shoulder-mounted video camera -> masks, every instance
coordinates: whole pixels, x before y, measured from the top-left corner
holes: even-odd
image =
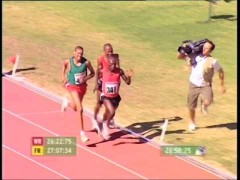
[[[183,43],[182,45],[178,47],[178,52],[183,54],[186,53],[188,55],[196,55],[201,54],[203,49],[203,45],[209,40],[207,39],[204,39],[194,42],[191,40],[186,40],[181,43]]]

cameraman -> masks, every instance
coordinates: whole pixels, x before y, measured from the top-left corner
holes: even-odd
[[[198,98],[201,93],[201,110],[204,115],[207,115],[208,111],[207,112],[207,107],[211,104],[213,100],[212,80],[213,74],[214,76],[214,71],[217,71],[220,79],[221,93],[225,93],[226,89],[224,85],[224,72],[218,61],[211,56],[211,54],[215,47],[215,45],[212,41],[208,40],[204,43],[202,53],[195,56],[191,56],[185,53],[178,53],[177,57],[179,58],[177,59],[184,59],[195,63],[191,63],[191,72],[189,80],[189,84],[188,105],[189,112],[190,118],[190,122],[188,127],[189,131],[192,131],[196,129],[195,116],[195,109],[197,106]]]

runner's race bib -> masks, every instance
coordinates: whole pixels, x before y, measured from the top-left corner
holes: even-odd
[[[83,83],[86,76],[86,73],[84,72],[82,73],[78,73],[74,74],[75,82],[75,84],[82,84]]]
[[[111,83],[107,82],[105,85],[105,93],[110,94],[117,94],[118,92],[119,84],[115,82],[109,82]]]

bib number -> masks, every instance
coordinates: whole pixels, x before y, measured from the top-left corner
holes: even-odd
[[[117,94],[118,92],[118,83],[106,83],[105,88],[105,92],[108,94]]]
[[[86,75],[85,71],[84,73],[78,73],[74,74],[75,82],[75,84],[82,84],[83,83],[86,76]]]

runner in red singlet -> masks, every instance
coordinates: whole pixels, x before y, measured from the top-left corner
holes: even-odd
[[[92,120],[92,129],[97,131],[99,134],[100,130],[98,124],[99,120],[98,119],[98,114],[100,110],[102,104],[100,102],[100,95],[102,91],[102,83],[101,74],[101,70],[108,68],[108,63],[107,56],[113,54],[113,48],[111,44],[109,43],[105,43],[103,47],[103,52],[104,52],[97,60],[97,69],[99,69],[98,73],[96,73],[96,81],[95,85],[94,92],[97,91],[97,99],[94,111],[94,117]],[[112,119],[111,122],[109,125],[110,127],[114,127],[114,122]],[[120,67],[119,58],[116,64],[117,67]],[[105,117],[107,112],[105,112],[103,116]],[[111,125],[113,126],[110,126]]]
[[[121,82],[121,78],[124,80],[127,85],[130,85],[131,83],[132,70],[129,71],[125,74],[123,70],[117,67],[116,66],[118,59],[118,54],[113,54],[108,56],[108,68],[102,70],[102,92],[100,96],[100,103],[104,104],[106,111],[105,110],[106,113],[103,119],[101,133],[104,139],[107,140],[110,138],[108,131],[108,125],[115,115],[115,112],[121,100],[119,93],[120,86]],[[99,70],[100,69],[96,70],[99,71]]]

